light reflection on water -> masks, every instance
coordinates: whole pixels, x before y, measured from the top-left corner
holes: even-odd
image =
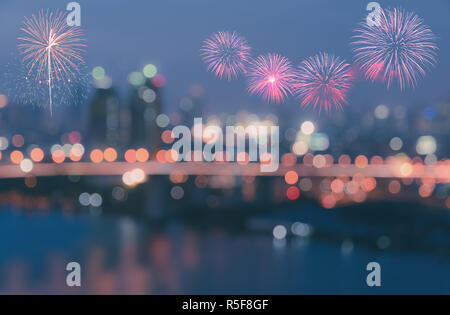
[[[2,240],[0,250],[0,293],[59,293],[126,294],[169,293],[173,294],[256,293],[443,293],[450,293],[450,261],[439,261],[431,256],[415,254],[379,254],[356,246],[351,254],[344,255],[339,246],[296,238],[281,242],[274,242],[271,234],[234,233],[224,228],[205,229],[186,226],[180,223],[169,224],[159,229],[147,226],[144,222],[129,218],[74,216],[69,218],[58,212],[45,215],[17,213],[4,209],[0,211],[0,235]],[[382,267],[382,288],[368,288],[365,284],[365,267],[369,261],[378,261]],[[65,265],[73,260],[82,265],[82,288],[68,288],[65,283]]]

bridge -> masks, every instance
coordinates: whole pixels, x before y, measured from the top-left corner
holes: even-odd
[[[99,163],[87,162],[43,163],[34,163],[29,171],[25,172],[19,165],[11,164],[0,164],[0,178],[24,178],[28,176],[44,177],[78,175],[79,176],[120,176],[129,171],[140,169],[147,175],[169,175],[175,172],[180,172],[185,175],[198,175],[247,176],[284,176],[289,171],[295,171],[299,176],[318,177],[351,177],[358,174],[368,177],[379,178],[422,178],[433,179],[439,182],[450,182],[450,165],[447,161],[433,165],[413,164],[408,162],[392,164],[373,165],[369,164],[363,167],[353,164],[345,165],[335,164],[319,168],[312,166],[298,163],[291,166],[280,165],[276,172],[261,172],[259,163],[252,163],[242,164],[235,162],[182,162],[168,163],[151,160],[152,161],[131,163],[127,162],[103,162]]]

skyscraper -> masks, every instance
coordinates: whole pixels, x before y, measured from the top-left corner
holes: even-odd
[[[92,102],[91,101],[89,111],[88,138],[91,144],[103,144],[116,145],[118,141],[119,131],[119,100],[116,91],[112,88],[105,89],[96,89]]]
[[[161,129],[157,124],[156,120],[161,111],[161,89],[154,85],[150,79],[147,79],[142,86],[135,87],[131,94],[130,110],[131,114],[130,139],[131,144],[149,147],[154,153],[161,145],[160,139]]]

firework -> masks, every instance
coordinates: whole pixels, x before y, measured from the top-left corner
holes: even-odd
[[[29,76],[34,75],[37,83],[47,82],[49,101],[51,116],[53,107],[52,91],[56,82],[60,81],[66,83],[70,82],[80,71],[79,64],[84,62],[82,55],[85,45],[81,29],[77,27],[71,27],[67,25],[66,18],[66,14],[60,11],[52,12],[47,11],[48,12],[40,11],[37,16],[34,15],[30,18],[25,18],[24,25],[20,30],[25,34],[18,38],[20,42],[18,47],[23,57],[23,61],[27,67]]]
[[[241,73],[245,73],[247,63],[250,57],[250,53],[251,49],[246,40],[235,32],[229,32],[218,32],[214,34],[209,38],[204,41],[204,44],[201,49],[201,55],[207,66],[207,69],[213,73],[219,78],[225,78],[229,81],[234,78],[235,78]]]
[[[301,99],[301,107],[313,106],[314,110],[317,106],[321,110],[323,107],[327,112],[333,107],[342,110],[342,104],[346,102],[346,95],[351,86],[352,74],[351,75],[350,65],[340,58],[326,53],[319,53],[319,54],[304,60],[298,67],[294,81],[292,85],[295,95]]]
[[[49,107],[48,99],[49,95],[48,84],[46,81],[36,81],[35,77],[29,75],[29,69],[22,61],[22,57],[12,53],[10,60],[0,68],[0,89],[7,93],[12,102],[23,105],[40,106]],[[62,81],[53,85],[52,90],[53,104],[57,100],[58,106],[79,106],[85,103],[88,97],[88,92],[91,86],[91,77],[87,64],[78,64],[80,73],[75,77],[62,84]]]
[[[258,56],[250,65],[247,74],[248,82],[248,90],[250,94],[260,96],[267,101],[271,103],[278,103],[283,102],[288,95],[292,93],[291,84],[294,76],[293,69],[289,60],[286,58],[277,54],[272,54]]]
[[[364,73],[366,78],[372,81],[379,80],[386,82],[388,89],[395,80],[402,91],[407,87],[415,87],[420,79],[424,77],[429,69],[436,64],[437,47],[435,36],[429,27],[423,24],[423,20],[413,13],[397,9],[392,10],[381,10],[380,22],[380,26],[370,26],[365,22],[361,23],[359,28],[355,30],[356,34],[353,43],[356,61],[360,66]]]

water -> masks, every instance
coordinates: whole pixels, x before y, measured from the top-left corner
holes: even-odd
[[[58,211],[46,213],[25,213],[5,208],[0,211],[0,293],[84,293],[101,294],[110,293],[161,294],[165,293],[178,294],[249,294],[375,293],[450,293],[450,261],[430,254],[372,250],[356,244],[344,248],[336,243],[294,237],[284,241],[274,242],[271,233],[253,233],[249,231],[236,231],[218,226],[205,229],[178,222],[152,226],[143,220],[114,216],[93,217],[86,215],[71,215]],[[82,288],[68,288],[65,283],[65,265],[73,260],[82,265]],[[368,288],[365,281],[367,275],[366,266],[369,261],[379,262],[382,269],[382,288]]]

